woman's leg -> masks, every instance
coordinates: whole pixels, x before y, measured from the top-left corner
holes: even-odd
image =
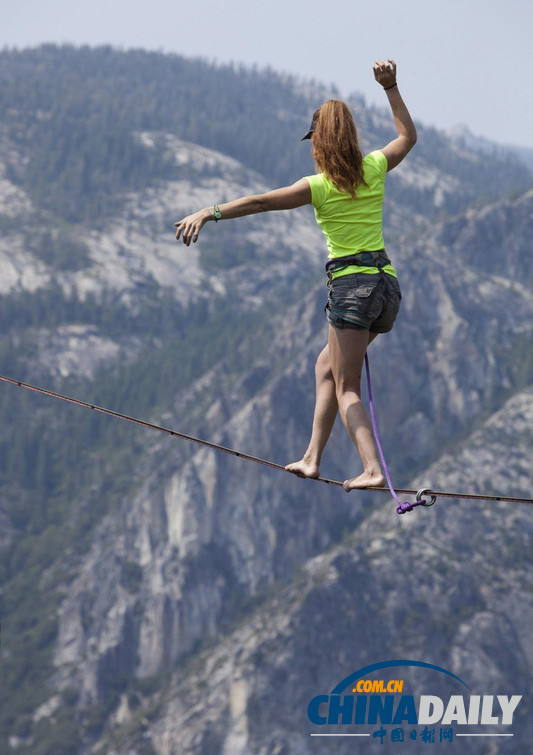
[[[328,341],[330,364],[335,385],[337,402],[342,421],[360,456],[363,464],[363,473],[357,477],[345,481],[343,488],[347,491],[358,488],[375,487],[383,486],[385,482],[374,442],[370,420],[361,401],[361,371],[367,347],[374,335],[363,329],[337,329],[330,325]]]
[[[319,355],[315,367],[316,396],[311,439],[304,455],[300,461],[289,464],[284,468],[302,477],[315,478],[319,476],[319,470],[322,453],[325,447],[334,424],[338,409],[335,386],[331,369],[328,346],[326,346]]]

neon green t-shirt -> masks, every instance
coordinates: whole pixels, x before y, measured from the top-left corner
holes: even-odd
[[[374,151],[363,158],[363,168],[366,185],[362,184],[358,187],[354,200],[349,193],[339,191],[323,173],[306,177],[310,185],[316,221],[325,235],[330,259],[355,254],[362,251],[377,251],[385,249],[382,231],[382,211],[385,189],[385,179],[388,166],[386,156],[380,151]],[[378,273],[378,268],[352,265],[333,273],[334,278],[354,273]],[[392,266],[387,265],[382,270],[396,277],[396,272]]]

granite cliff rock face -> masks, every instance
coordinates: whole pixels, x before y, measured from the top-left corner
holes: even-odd
[[[200,656],[205,667],[183,679],[177,671],[168,702],[146,734],[158,753],[250,753],[318,751],[305,719],[306,699],[374,657],[427,657],[470,681],[478,689],[529,691],[531,663],[528,622],[520,618],[532,612],[527,573],[531,520],[527,507],[443,501],[433,508],[397,518],[391,498],[366,493],[349,495],[207,450],[146,440],[150,469],[135,497],[106,519],[63,604],[55,656],[58,686],[75,685],[82,691],[80,704],[90,704],[105,696],[106,680],[124,674],[145,678],[166,671],[210,638],[215,649]],[[371,361],[381,435],[396,479],[411,486],[529,496],[532,394],[530,379],[507,354],[532,340],[533,296],[523,282],[505,274],[514,265],[512,254],[501,271],[488,272],[466,263],[465,256],[442,245],[444,224],[412,249],[397,251],[404,297],[403,310],[395,331],[372,346]],[[320,283],[280,321],[273,317],[271,355],[259,356],[236,385],[224,361],[188,395],[176,397],[176,409],[200,397],[197,419],[200,437],[281,462],[298,457],[312,413],[312,364],[326,337],[322,314],[324,290]],[[303,568],[294,584],[280,590],[227,639],[217,640],[241,602],[292,579],[298,567]],[[341,479],[354,471],[355,457],[339,426],[325,455],[323,474]],[[532,213],[532,192],[504,211],[498,204],[491,211],[512,219]],[[464,236],[480,219],[471,213],[462,220]],[[323,555],[344,529],[348,542]],[[529,724],[521,717],[519,742],[526,744]],[[242,388],[262,374],[258,393]],[[501,652],[497,649],[504,636],[513,638]],[[294,718],[279,715],[282,710],[295,710]],[[464,752],[482,752],[474,744]]]
[[[533,602],[531,595],[530,550],[533,523],[528,506],[441,499],[433,508],[397,517],[391,504],[376,496],[369,516],[338,546],[307,561],[294,581],[263,597],[261,604],[240,626],[199,655],[194,665],[181,667],[172,677],[160,706],[135,736],[107,740],[110,753],[140,752],[148,741],[157,753],[253,755],[279,752],[308,754],[323,752],[324,743],[310,734],[339,731],[339,726],[313,726],[307,718],[307,705],[315,695],[327,693],[346,675],[379,659],[405,658],[417,660],[429,659],[467,681],[472,694],[524,695],[511,727],[491,726],[491,732],[513,733],[513,739],[492,739],[490,753],[530,753],[532,731],[530,698],[533,657],[531,641]],[[533,393],[531,387],[512,398],[458,447],[431,468],[431,476],[440,487],[468,484],[470,491],[498,483],[500,493],[509,477],[501,474],[512,458],[514,495],[530,496],[530,464]],[[434,677],[420,676],[411,669],[401,673],[410,694],[439,694]],[[461,740],[461,753],[486,753],[486,743],[473,738]],[[336,752],[353,752],[351,740],[337,740]],[[378,739],[364,743],[369,752],[383,752]],[[443,696],[460,692],[452,687],[443,689]],[[358,730],[372,733],[378,727],[366,725]],[[455,733],[466,731],[455,725]],[[146,701],[146,711],[154,711]]]
[[[107,512],[62,588],[49,698],[34,711],[33,724],[51,721],[73,689],[83,743],[79,752],[243,754],[320,752],[306,715],[308,701],[366,663],[389,658],[417,658],[449,668],[480,694],[531,694],[531,515],[528,507],[441,501],[434,507],[397,518],[391,498],[382,492],[351,494],[188,443],[143,431],[138,437],[133,491]],[[38,255],[20,218],[32,205],[28,195],[0,168],[0,189],[7,229],[0,245],[1,294],[28,297],[54,288],[75,304],[120,305],[132,318],[167,300],[209,311],[224,301],[243,323],[261,317],[261,329],[233,342],[225,356],[181,390],[153,421],[282,464],[302,456],[310,427],[314,395],[313,362],[328,338],[324,318],[323,241],[309,210],[248,219],[208,226],[197,249],[175,245],[171,222],[201,205],[268,188],[266,180],[233,159],[162,132],[138,131],[135,139],[145,150],[161,149],[175,161],[177,178],[128,194],[122,213],[96,226],[68,229],[81,252],[78,262],[57,267]],[[409,191],[426,190],[426,205],[439,208],[462,186],[458,177],[416,155],[392,178],[387,247],[399,272],[404,300],[395,330],[372,345],[370,358],[379,429],[396,484],[530,497],[533,324],[530,247],[533,194],[531,190],[431,226],[418,205],[408,208]],[[73,320],[58,327],[13,328],[26,345],[25,359],[45,378],[94,378],[103,367],[132,362],[146,344],[138,333],[123,334]],[[338,422],[323,460],[323,475],[339,481],[358,472],[357,458]],[[523,702],[513,743],[494,740],[490,753],[530,752],[529,702]],[[99,728],[86,726],[87,710],[103,709]],[[106,492],[96,486],[79,496],[85,503]],[[481,753],[485,745],[465,741],[462,752]],[[375,114],[367,121],[381,134],[384,118]],[[12,741],[13,747],[33,745],[32,735]],[[7,144],[10,164],[23,159]],[[419,679],[409,676],[412,689],[424,691]]]

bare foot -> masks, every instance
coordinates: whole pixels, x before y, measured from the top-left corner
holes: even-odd
[[[304,458],[297,462],[292,463],[285,466],[285,470],[286,470],[302,478],[309,478],[316,479],[319,475],[319,469],[318,464],[307,461]]]
[[[343,483],[343,487],[346,492],[356,489],[361,489],[375,487],[383,487],[385,483],[385,479],[381,471],[379,470],[375,473],[369,473],[365,472],[357,477],[347,480]]]

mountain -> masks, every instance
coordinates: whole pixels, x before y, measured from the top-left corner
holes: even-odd
[[[530,564],[531,514],[527,509],[458,501],[443,502],[417,516],[395,518],[389,506],[373,506],[367,520],[345,537],[343,543],[307,561],[296,578],[265,595],[260,605],[228,635],[198,654],[194,662],[172,673],[154,711],[154,696],[142,691],[133,699],[123,695],[110,748],[114,752],[142,752],[143,743],[150,742],[156,752],[232,753],[295,752],[311,753],[324,751],[309,735],[320,729],[307,720],[307,705],[315,695],[330,691],[344,673],[368,664],[379,647],[380,658],[428,658],[468,679],[475,694],[508,690],[528,698],[531,682],[531,629],[532,613]],[[431,467],[432,479],[443,485],[465,484],[465,477],[456,470],[472,469],[468,485],[499,483],[505,485],[508,459],[513,458],[513,469],[522,468],[517,487],[527,494],[530,480],[529,456],[533,400],[531,389],[507,403],[457,451]],[[513,728],[513,740],[499,740],[497,752],[531,752],[530,704],[526,701]],[[501,470],[483,480],[473,480],[478,453],[489,465],[501,459]],[[132,735],[119,719],[139,707],[145,712],[145,725]],[[487,752],[485,746],[463,740],[460,745],[462,752]],[[420,691],[421,680],[409,672],[403,674],[412,690]],[[335,752],[353,752],[351,740],[336,741]],[[363,745],[371,752],[381,752],[378,740]],[[431,694],[439,694],[432,679]],[[325,727],[328,732],[339,731],[339,727]]]
[[[491,156],[497,153],[502,157],[506,155],[516,155],[530,170],[533,166],[533,148],[530,147],[510,145],[499,145],[486,138],[475,135],[465,125],[459,125],[450,129],[446,132],[449,137],[457,142],[458,144],[485,154]]]
[[[4,687],[0,717],[1,751],[25,753],[309,753],[321,751],[307,718],[307,702],[360,667],[391,658],[413,658],[448,668],[480,694],[523,694],[512,737],[491,740],[491,753],[529,752],[531,672],[530,506],[451,500],[398,517],[390,496],[374,492],[345,495],[339,488],[308,481],[4,385],[2,392],[1,604]],[[312,415],[314,359],[325,342],[324,244],[309,208],[208,226],[194,249],[175,244],[172,223],[197,206],[277,186],[313,172],[308,146],[298,143],[317,104],[335,92],[279,75],[138,51],[47,46],[1,53],[0,256],[1,372],[282,464],[302,455]],[[386,239],[403,287],[402,314],[393,332],[372,344],[370,357],[379,428],[395,484],[530,498],[533,300],[529,257],[533,200],[531,174],[517,159],[497,154],[490,160],[434,129],[420,128],[417,148],[388,180]],[[322,474],[337,480],[357,472],[357,460],[339,425],[325,453]],[[353,106],[368,150],[390,137],[390,115],[357,99]],[[480,753],[487,744],[464,739],[462,752]]]

